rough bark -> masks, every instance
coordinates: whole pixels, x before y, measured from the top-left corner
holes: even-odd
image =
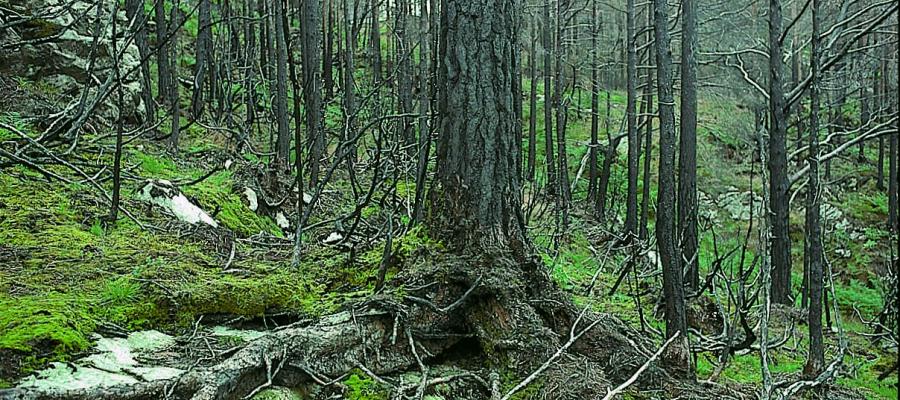
[[[699,288],[698,222],[697,173],[696,135],[697,125],[697,62],[695,54],[698,45],[697,30],[697,13],[695,0],[682,0],[681,82],[680,129],[678,196],[678,229],[683,259],[686,263],[686,283],[688,288],[695,291]]]
[[[781,0],[770,0],[769,5],[769,123],[768,164],[770,196],[769,207],[772,214],[770,255],[772,268],[772,283],[771,298],[774,303],[783,304],[791,304],[791,242],[789,234],[789,182],[787,171],[786,138],[787,126],[784,114],[785,101],[783,83],[783,46],[781,40],[783,22]]]
[[[513,113],[515,42],[517,23],[512,16],[487,12],[490,6],[511,6],[514,0],[454,0],[445,2],[442,17],[439,82],[446,82],[440,86],[438,110],[440,116],[436,186],[431,192],[432,210],[443,210],[431,224],[439,231],[446,232],[453,243],[464,245],[470,243],[491,244],[524,250],[525,242],[519,178],[516,172],[516,159],[520,153],[520,143],[514,140],[515,125],[519,123]]]
[[[681,258],[675,238],[675,126],[672,63],[668,25],[668,13],[666,0],[654,0],[655,10],[655,40],[656,44],[658,109],[660,123],[658,189],[656,224],[656,234],[660,256],[663,266],[663,294],[665,301],[666,336],[670,338],[680,331],[681,337],[669,346],[662,360],[683,374],[693,374],[687,330]]]

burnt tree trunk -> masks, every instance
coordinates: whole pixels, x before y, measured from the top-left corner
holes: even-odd
[[[789,179],[787,173],[786,139],[787,127],[784,113],[783,62],[782,58],[783,46],[781,39],[783,22],[781,0],[769,0],[769,90],[770,100],[768,161],[770,194],[769,207],[772,214],[771,239],[772,289],[771,293],[772,301],[779,304],[791,304],[791,242],[789,234]]]
[[[809,181],[807,189],[805,221],[806,227],[806,254],[809,271],[809,310],[808,314],[809,346],[809,353],[803,374],[810,379],[816,377],[824,367],[824,350],[822,324],[823,300],[823,256],[820,215],[821,197],[819,174],[819,142],[818,138],[820,105],[819,70],[820,47],[819,31],[819,16],[820,4],[819,0],[812,0],[811,76],[812,80],[810,87],[810,128],[807,160],[809,168]]]
[[[310,178],[309,187],[314,188],[318,184],[320,163],[325,151],[325,134],[323,128],[323,116],[321,66],[321,17],[322,9],[320,0],[304,0],[301,6],[301,36],[302,58],[303,92],[305,103],[306,120],[308,140],[311,144],[309,155],[308,169]]]
[[[664,361],[684,374],[693,374],[687,328],[681,258],[675,235],[675,125],[672,62],[668,24],[667,0],[654,0],[655,10],[655,33],[657,68],[658,110],[660,123],[658,185],[656,224],[656,234],[660,256],[663,266],[663,292],[665,303],[666,336],[670,338],[680,331],[681,337],[666,350]]]
[[[275,97],[275,117],[277,128],[277,136],[275,156],[275,168],[286,171],[290,169],[290,143],[291,137],[289,125],[289,115],[287,109],[287,62],[289,50],[287,46],[286,33],[286,20],[284,6],[282,0],[274,0],[274,9],[276,53],[276,77],[275,82],[276,86]]]
[[[696,133],[697,127],[697,61],[694,55],[698,47],[696,6],[694,0],[682,0],[683,16],[682,23],[681,68],[680,140],[679,152],[678,181],[678,230],[683,260],[687,263],[686,268],[687,287],[694,291],[699,290],[698,220],[697,175]]]
[[[627,193],[626,204],[625,235],[626,239],[630,240],[637,236],[637,191],[638,179],[639,143],[636,111],[637,93],[636,84],[637,80],[636,63],[637,65],[635,25],[635,7],[634,0],[628,0],[626,7],[626,39],[625,43],[627,47],[626,78],[627,97],[626,102],[626,116],[628,152],[627,157]],[[687,2],[691,0],[683,0]]]
[[[537,75],[536,61],[537,24],[536,19],[533,17],[531,27],[530,49],[529,64],[530,91],[529,104],[529,134],[527,158],[526,169],[526,178],[529,182],[534,180],[536,167],[536,141],[537,135],[536,131],[537,123],[537,83],[536,79]]]
[[[544,128],[545,150],[545,161],[547,173],[546,180],[546,187],[547,193],[552,195],[556,193],[556,169],[554,157],[553,142],[553,115],[552,110],[553,104],[550,93],[551,87],[551,65],[552,47],[550,31],[551,27],[550,12],[550,0],[545,0],[542,7],[543,11],[542,26],[542,45],[544,53],[543,62]]]
[[[588,204],[597,205],[597,194],[598,190],[597,185],[598,174],[597,167],[599,147],[598,137],[599,125],[599,92],[598,67],[598,38],[600,30],[599,18],[597,10],[597,0],[593,0],[592,5],[591,51],[591,111],[589,157],[588,161],[589,165]]]

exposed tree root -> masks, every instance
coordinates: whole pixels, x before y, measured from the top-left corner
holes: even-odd
[[[329,316],[312,325],[299,327],[289,326],[250,343],[227,359],[210,367],[191,370],[176,379],[141,383],[136,385],[56,392],[13,389],[0,392],[2,399],[241,399],[263,386],[274,385],[292,387],[308,383],[324,384],[356,368],[379,377],[410,370],[425,370],[430,363],[440,363],[454,352],[477,358],[474,363],[493,371],[493,378],[471,376],[484,391],[483,398],[498,394],[497,373],[524,379],[544,365],[542,390],[552,390],[554,398],[602,396],[610,382],[624,382],[651,356],[642,338],[614,317],[583,312],[572,304],[566,295],[554,286],[539,264],[533,262],[517,263],[505,257],[460,258],[441,253],[434,262],[408,263],[407,268],[388,284],[384,292],[343,312]],[[637,384],[670,380],[662,370],[652,366],[642,374]],[[569,343],[573,332],[580,333],[579,340]],[[559,359],[546,364],[552,355]],[[564,345],[568,346],[565,352],[557,352]],[[409,387],[396,389],[409,393]]]

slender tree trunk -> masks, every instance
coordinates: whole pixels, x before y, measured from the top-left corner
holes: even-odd
[[[284,171],[290,171],[290,143],[291,137],[289,123],[289,115],[287,109],[287,61],[289,49],[287,47],[286,33],[287,27],[283,0],[274,0],[274,9],[276,53],[276,88],[275,99],[276,113],[275,117],[277,128],[277,138],[275,156],[275,168]]]
[[[589,156],[589,174],[588,197],[588,204],[597,205],[597,197],[598,189],[597,185],[598,173],[597,167],[599,147],[598,137],[599,123],[599,100],[598,59],[597,54],[599,50],[598,45],[598,37],[601,29],[597,9],[597,0],[592,0],[591,53],[591,126]]]
[[[421,0],[420,7],[418,40],[419,44],[419,72],[418,105],[419,118],[418,122],[419,138],[419,154],[416,179],[416,194],[413,218],[415,222],[420,221],[423,217],[423,206],[427,182],[426,178],[431,145],[431,134],[428,115],[430,110],[430,102],[429,95],[432,82],[429,76],[430,67],[429,62],[430,55],[429,44],[429,16],[427,12],[427,0]]]
[[[666,336],[670,338],[680,332],[679,340],[669,346],[666,350],[664,361],[685,375],[693,375],[693,370],[687,330],[681,258],[675,238],[675,125],[672,63],[668,25],[668,13],[666,0],[654,0],[655,10],[655,39],[656,45],[658,106],[660,122],[658,192],[656,222],[656,234],[660,256],[663,266],[663,292],[665,303]]]
[[[680,235],[681,250],[686,264],[688,289],[699,290],[698,216],[698,205],[696,181],[697,163],[696,157],[697,101],[696,75],[697,63],[695,56],[697,45],[697,21],[695,0],[682,0],[681,83],[680,130],[678,196],[678,231]]]
[[[769,207],[772,214],[771,239],[772,288],[771,293],[772,302],[780,304],[791,304],[791,242],[789,234],[789,183],[787,173],[786,134],[786,123],[784,113],[783,67],[782,63],[783,47],[780,39],[783,24],[781,0],[769,0],[769,90],[770,100],[768,164],[769,173],[770,201]]]
[[[625,44],[627,53],[626,62],[626,90],[627,94],[626,105],[626,123],[628,147],[627,166],[627,190],[625,228],[625,236],[628,241],[637,237],[637,209],[638,205],[637,194],[640,145],[638,139],[636,110],[637,94],[637,72],[636,68],[637,60],[636,48],[637,44],[635,23],[635,7],[634,0],[626,0],[626,37]],[[687,2],[691,0],[683,0]]]
[[[394,30],[396,38],[395,56],[398,67],[397,74],[397,95],[400,114],[409,114],[414,112],[413,101],[413,75],[411,61],[411,40],[409,36],[407,23],[410,7],[409,0],[397,0],[396,15]],[[415,130],[409,118],[404,118],[397,122],[400,130],[398,135],[403,140],[409,156],[414,158],[416,151],[416,145]]]
[[[543,66],[544,121],[545,149],[545,160],[547,172],[547,193],[555,195],[557,188],[557,177],[553,146],[553,104],[551,92],[551,67],[552,46],[551,37],[550,0],[545,0],[543,6],[542,42],[542,46],[544,50]]]
[[[325,102],[333,97],[334,93],[334,74],[333,70],[334,64],[335,27],[337,24],[335,20],[334,5],[334,0],[325,0],[323,5],[325,21],[325,34],[322,61],[322,71],[324,94]]]
[[[380,16],[379,4],[381,0],[371,0],[370,47],[370,55],[373,75],[373,79],[376,84],[382,80],[382,58],[381,51]]]
[[[561,221],[563,230],[568,227],[569,207],[571,196],[568,168],[568,160],[566,148],[566,134],[567,100],[563,99],[565,85],[564,78],[562,60],[564,53],[564,15],[567,10],[563,8],[563,2],[557,0],[556,19],[555,50],[556,58],[553,102],[555,109],[558,170],[558,185],[559,191],[557,200],[562,217]]]
[[[648,227],[651,179],[652,145],[653,117],[654,113],[653,108],[653,72],[652,67],[654,63],[655,53],[655,47],[653,33],[648,31],[647,36],[647,42],[651,44],[648,49],[649,54],[648,59],[648,65],[651,67],[647,69],[644,93],[644,100],[646,107],[645,138],[643,142],[645,148],[644,153],[644,159],[642,185],[641,216],[639,225],[639,237],[642,241],[646,241],[649,237]],[[647,26],[650,27],[654,25],[654,17],[651,4],[648,4],[647,22]]]
[[[608,187],[611,177],[611,169],[619,155],[617,149],[622,136],[613,136],[610,130],[609,124],[611,108],[611,99],[610,91],[607,90],[606,95],[605,129],[607,138],[607,147],[605,151],[599,178],[597,201],[597,209],[598,219],[602,222],[606,220]]]
[[[529,114],[529,135],[526,174],[527,180],[532,181],[534,180],[536,168],[536,141],[537,135],[536,131],[537,123],[537,66],[536,58],[537,56],[536,48],[537,36],[537,22],[535,18],[532,18],[532,26],[530,42],[529,71],[530,83]]]
[[[206,78],[206,74],[212,69],[210,63],[212,44],[212,32],[211,17],[210,0],[200,0],[198,15],[198,32],[195,53],[195,67],[193,79],[193,89],[191,105],[191,113],[195,119],[199,119],[203,111],[205,104],[203,94]],[[278,2],[281,0],[274,0]]]
[[[319,183],[319,166],[325,151],[325,136],[322,117],[323,107],[322,100],[321,55],[321,4],[319,0],[303,0],[301,7],[301,21],[302,69],[307,130],[311,143],[308,162],[310,179],[309,186],[314,187]]]
[[[869,107],[869,102],[868,89],[864,83],[860,85],[859,93],[860,103],[860,125],[861,129],[869,124],[871,117]],[[857,160],[860,164],[866,162],[865,149],[865,141],[859,141]]]
[[[169,140],[169,148],[173,150],[177,150],[179,142],[180,132],[180,111],[179,91],[177,62],[178,58],[178,48],[177,43],[178,37],[177,33],[180,25],[178,10],[179,1],[176,0],[170,12],[170,31],[169,36],[172,44],[168,47],[170,52],[167,59],[169,61],[170,83],[168,92],[169,96],[169,103],[171,106],[172,119]]]
[[[818,64],[820,57],[819,0],[812,0],[812,10],[811,69],[812,83],[810,87],[810,129],[807,160],[809,168],[806,204],[806,250],[809,267],[809,298],[810,302],[808,315],[809,341],[809,354],[804,370],[804,375],[809,378],[814,378],[820,373],[824,366],[824,351],[822,326],[823,290],[823,258],[820,219],[820,202],[821,197],[818,166],[819,162],[818,158],[819,144],[818,138],[819,122],[820,73]]]

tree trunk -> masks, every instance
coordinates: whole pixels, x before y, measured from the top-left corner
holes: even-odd
[[[648,227],[651,178],[652,146],[653,116],[653,73],[652,68],[655,55],[655,44],[653,44],[653,33],[647,32],[647,42],[651,43],[648,49],[649,54],[648,59],[648,64],[652,67],[647,70],[644,94],[644,101],[646,105],[646,114],[644,148],[644,159],[642,185],[641,216],[639,225],[639,237],[642,241],[646,241],[649,237]],[[654,25],[654,17],[651,4],[648,4],[647,25],[649,27]]]
[[[787,174],[786,133],[787,128],[784,113],[783,68],[782,64],[783,46],[780,38],[783,26],[781,0],[769,0],[769,90],[770,100],[768,162],[770,196],[769,207],[772,214],[771,225],[771,247],[772,283],[771,298],[774,303],[783,304],[791,304],[791,242],[789,234],[789,182]]]
[[[688,336],[684,298],[684,292],[680,253],[677,246],[675,235],[675,126],[672,63],[668,25],[667,0],[654,0],[655,10],[655,40],[656,44],[658,107],[660,124],[657,214],[656,215],[656,234],[660,256],[663,266],[663,294],[665,301],[666,336],[670,338],[680,332],[680,339],[667,348],[663,361],[685,375],[692,375],[693,371]]]
[[[697,62],[695,55],[698,44],[696,6],[694,0],[682,0],[681,83],[680,128],[678,198],[678,229],[681,246],[682,256],[686,263],[686,283],[688,288],[695,291],[699,289],[698,217],[697,180],[696,140],[697,118],[697,101],[696,76]]]
[[[529,182],[534,180],[536,168],[536,141],[537,135],[536,131],[537,123],[537,84],[536,75],[537,71],[536,62],[537,23],[536,19],[532,18],[530,43],[529,70],[530,85],[529,112],[529,133],[526,174],[526,178]]]
[[[812,9],[811,70],[812,82],[810,86],[810,129],[807,160],[809,168],[806,204],[806,250],[809,269],[809,302],[808,320],[809,336],[809,353],[803,374],[808,378],[815,378],[824,367],[824,350],[822,326],[823,290],[823,255],[820,220],[821,193],[818,172],[819,143],[818,139],[820,102],[819,73],[820,46],[819,31],[819,14],[820,4],[819,0],[812,0]]]
[[[601,30],[597,8],[597,0],[592,0],[591,53],[591,126],[589,156],[589,171],[588,198],[588,204],[597,205],[597,197],[598,189],[597,184],[598,174],[597,167],[599,147],[598,137],[599,123],[599,95],[598,66],[598,37]]]
[[[627,47],[626,76],[627,97],[626,102],[626,117],[628,149],[627,164],[627,188],[625,230],[626,241],[637,237],[637,193],[640,144],[638,139],[636,110],[637,92],[636,88],[637,76],[636,68],[637,60],[636,48],[637,42],[635,31],[635,7],[634,0],[626,0],[626,35],[625,46]]]
[[[416,179],[416,190],[413,217],[413,223],[420,221],[423,216],[423,205],[427,181],[426,177],[431,146],[431,131],[429,126],[430,98],[429,100],[430,86],[434,84],[429,76],[430,67],[429,62],[430,55],[429,46],[429,17],[427,11],[427,0],[421,0],[419,20],[419,63],[418,67],[419,71],[418,106],[419,154]]]
[[[566,124],[568,101],[563,99],[565,85],[562,60],[564,53],[564,15],[566,11],[562,2],[557,0],[556,19],[555,50],[556,58],[553,103],[555,110],[558,170],[557,181],[559,190],[557,198],[558,210],[561,214],[561,228],[565,231],[568,225],[569,211],[569,206],[571,198],[571,191],[569,178],[566,139]]]
[[[321,43],[321,4],[319,0],[303,0],[301,7],[301,21],[302,69],[304,92],[307,132],[311,146],[308,165],[310,179],[309,187],[314,187],[318,184],[320,163],[325,151],[325,134],[323,128],[322,111],[323,113],[322,96],[321,63],[320,59]]]
[[[379,83],[382,78],[382,58],[381,51],[380,16],[380,12],[379,8],[380,0],[371,0],[371,6],[370,41],[370,54],[372,69],[374,83]]]
[[[178,48],[177,43],[178,37],[177,33],[180,26],[178,12],[178,0],[170,11],[170,27],[169,39],[172,44],[167,48],[170,52],[168,56],[169,66],[168,70],[171,74],[168,93],[169,97],[168,101],[171,106],[172,119],[171,124],[169,140],[169,148],[173,150],[177,150],[180,136],[180,108],[179,95],[178,72],[177,62],[178,58]]]
[[[194,119],[199,119],[203,111],[205,105],[203,95],[205,84],[206,75],[212,70],[211,62],[212,46],[212,33],[210,0],[200,0],[198,15],[198,32],[195,50],[195,67],[193,79],[193,89],[191,105],[191,112]],[[280,4],[280,0],[275,1]]]
[[[334,94],[334,75],[333,71],[334,63],[334,50],[335,28],[337,24],[335,21],[334,4],[334,0],[325,0],[323,7],[326,19],[325,24],[325,34],[322,61],[322,70],[324,97],[325,101],[330,100]]]
[[[606,220],[608,187],[611,177],[611,169],[618,156],[617,149],[622,136],[618,135],[614,137],[610,131],[609,125],[611,108],[611,95],[609,91],[606,92],[606,110],[605,114],[606,118],[605,128],[607,139],[607,147],[604,156],[599,178],[597,200],[597,210],[598,220],[602,222]]]
[[[546,183],[546,189],[548,194],[555,195],[557,181],[553,145],[553,114],[552,110],[553,104],[551,93],[551,75],[552,67],[551,65],[552,47],[550,31],[551,27],[550,12],[550,0],[545,0],[543,6],[542,45],[544,51],[543,64],[543,77],[544,113],[545,159],[547,172]]]
[[[289,50],[287,46],[286,33],[287,27],[283,0],[274,0],[274,9],[276,53],[276,82],[275,104],[276,108],[275,117],[277,128],[277,136],[274,167],[285,172],[290,170],[290,143],[291,137],[289,123],[289,116],[287,108],[287,59]]]
[[[499,9],[511,8],[515,0],[446,0],[442,16],[441,65],[438,78],[440,83],[438,110],[440,116],[436,186],[431,192],[432,210],[443,210],[431,224],[438,232],[444,232],[450,243],[490,246],[525,251],[524,221],[521,208],[520,184],[515,168],[520,145],[512,137],[517,121],[513,112],[514,42],[517,24],[511,15],[487,13],[481,18],[475,17],[477,7],[495,6]],[[471,124],[482,120],[490,123]],[[478,57],[489,53],[494,57]]]

